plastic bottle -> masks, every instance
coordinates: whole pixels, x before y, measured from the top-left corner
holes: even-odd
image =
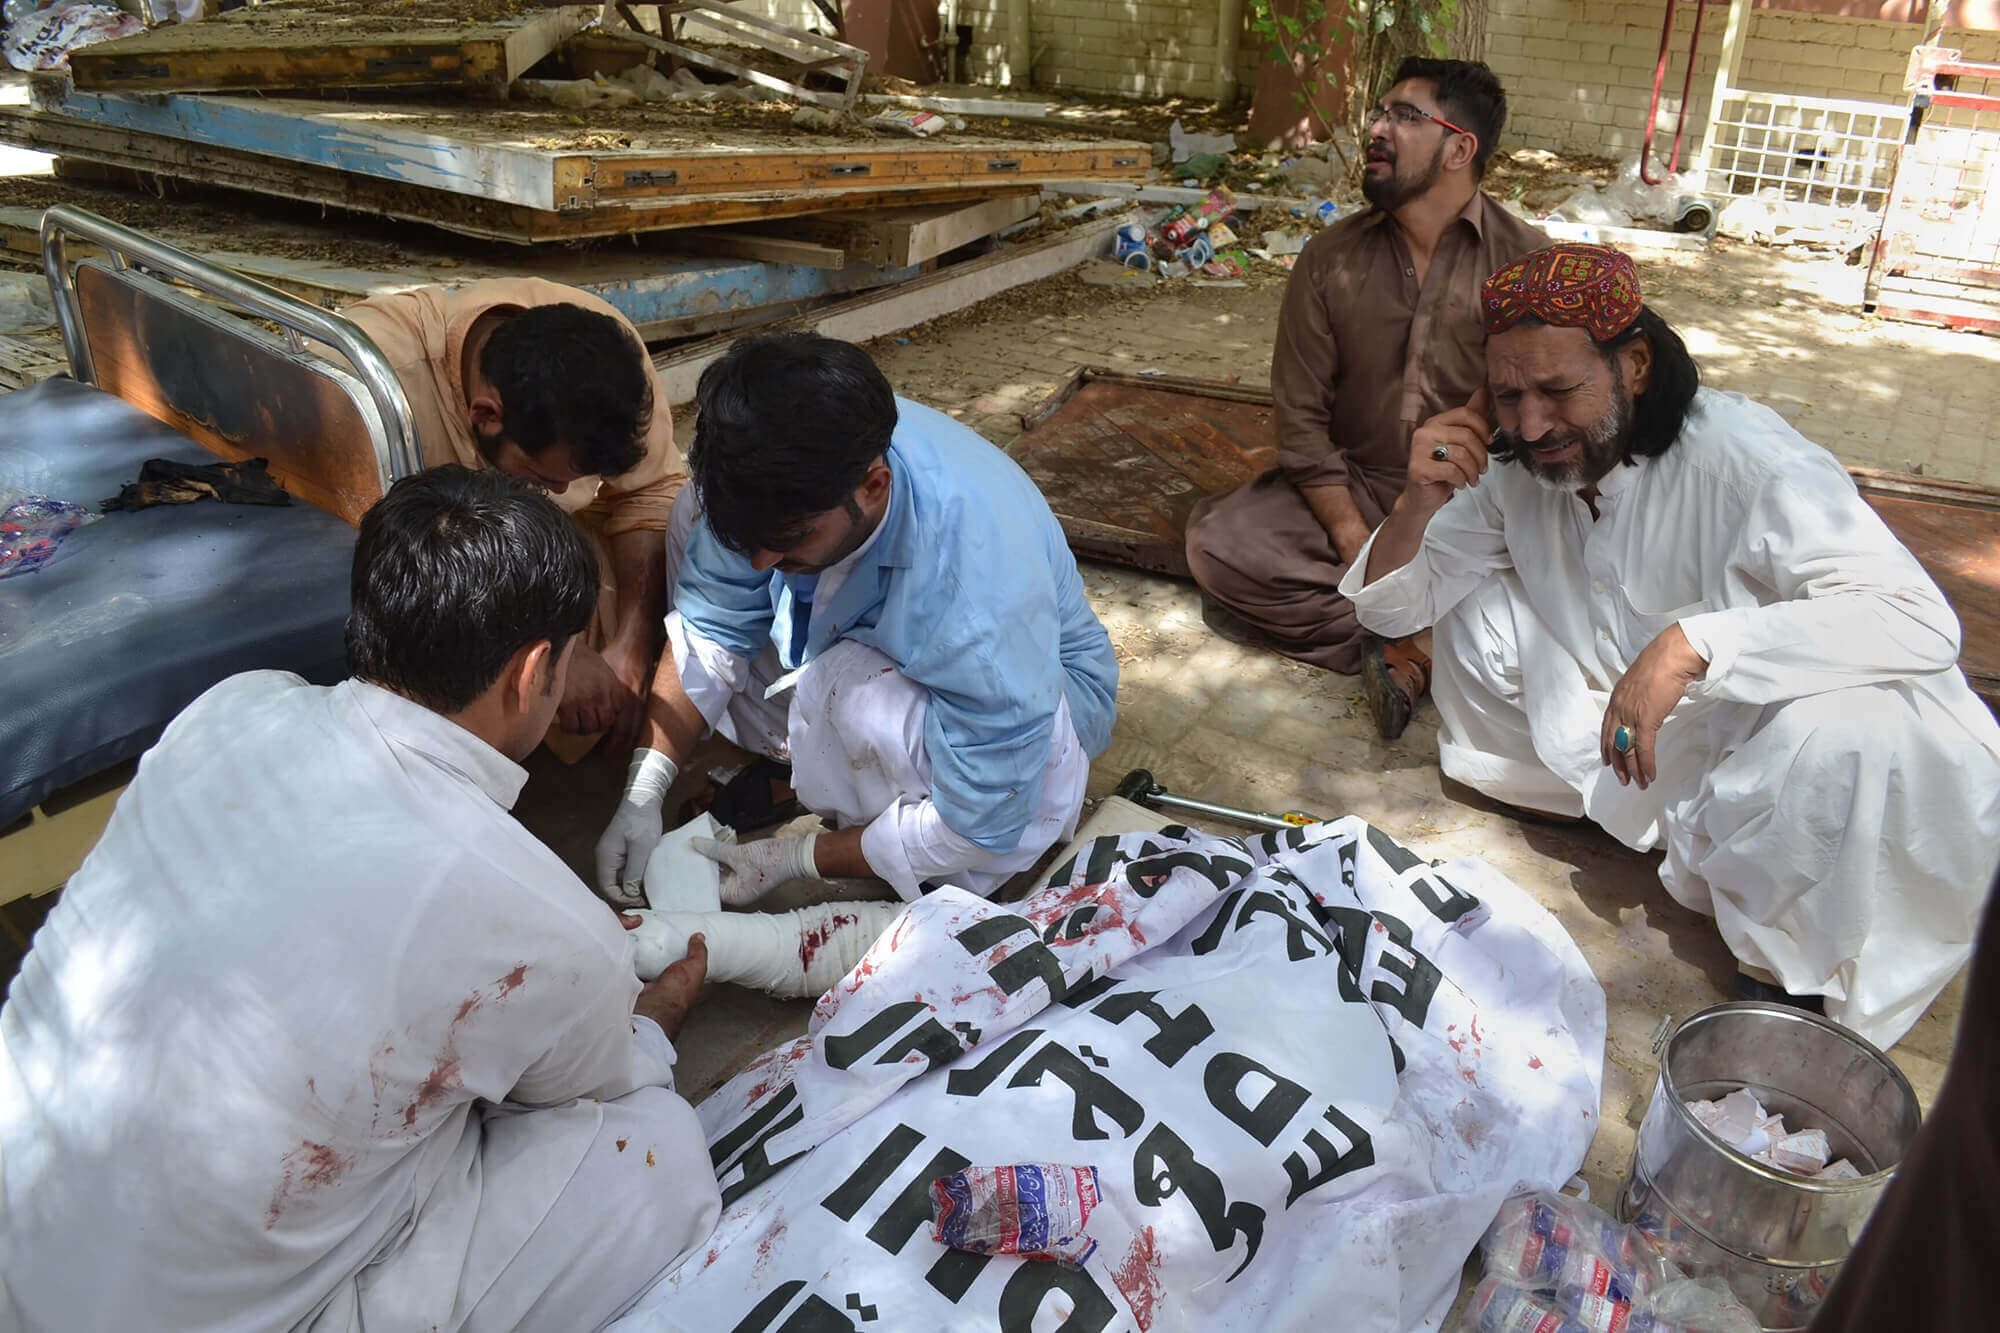
[[[1587,1326],[1559,1311],[1542,1296],[1489,1274],[1476,1287],[1465,1326],[1479,1333],[1591,1333]]]

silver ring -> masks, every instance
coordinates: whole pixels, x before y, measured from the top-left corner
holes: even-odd
[[[1431,457],[1437,461],[1447,461],[1450,455],[1449,447],[1445,445],[1441,444],[1434,447],[1431,453]]]

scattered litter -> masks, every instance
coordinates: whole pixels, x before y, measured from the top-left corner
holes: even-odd
[[[1700,172],[1672,174],[1656,186],[1644,180],[1637,156],[1626,163],[1616,180],[1601,190],[1587,184],[1544,215],[1549,219],[1589,225],[1625,227],[1643,223],[1685,232],[1708,232],[1717,221],[1713,207],[1701,196],[1706,180]]]
[[[594,109],[632,106],[644,100],[639,92],[627,84],[611,82],[600,75],[592,79],[554,80],[524,78],[516,80],[514,88],[525,100],[545,103],[572,109]]]
[[[1202,270],[1208,277],[1218,279],[1241,279],[1249,274],[1248,257],[1240,250],[1220,251],[1210,260],[1202,265]]]
[[[843,118],[838,114],[817,106],[802,106],[795,110],[791,118],[794,125],[811,130],[825,132],[838,132],[843,126]]]
[[[1637,1227],[1622,1225],[1589,1203],[1550,1192],[1509,1199],[1480,1243],[1485,1272],[1458,1327],[1458,1333],[1709,1333],[1759,1333],[1758,1322],[1719,1279],[1692,1280],[1664,1257],[1652,1237]]]
[[[22,10],[12,3],[6,6],[8,21],[0,46],[9,64],[20,70],[67,69],[69,52],[78,48],[144,32],[147,26],[141,19],[111,4],[60,0],[47,8]]]
[[[1206,134],[1187,131],[1179,118],[1175,118],[1169,129],[1171,160],[1176,163],[1185,163],[1196,157],[1228,155],[1236,150],[1235,134]]]
[[[1098,1247],[1085,1230],[1089,1217],[1102,1200],[1096,1167],[1033,1164],[995,1167],[969,1167],[931,1181],[935,1241],[978,1254],[1012,1254],[1024,1259],[1051,1261],[1069,1267],[1081,1266]]]
[[[1863,1174],[1844,1158],[1829,1162],[1831,1147],[1824,1129],[1788,1130],[1781,1115],[1771,1114],[1746,1087],[1732,1092],[1719,1101],[1694,1100],[1684,1103],[1690,1115],[1723,1142],[1754,1160],[1802,1177],[1834,1181],[1857,1179]]]
[[[961,119],[922,109],[888,109],[866,119],[863,123],[869,127],[902,133],[917,137],[929,137],[947,129],[964,130],[965,122]]]
[[[1204,154],[1189,159],[1172,167],[1170,175],[1176,180],[1207,181],[1221,176],[1228,164],[1228,156],[1221,154]]]
[[[35,572],[54,561],[61,543],[75,529],[102,517],[89,511],[86,506],[22,490],[0,487],[0,577]]]

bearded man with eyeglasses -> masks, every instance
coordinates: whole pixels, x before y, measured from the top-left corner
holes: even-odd
[[[1401,62],[1369,125],[1362,188],[1369,205],[1325,230],[1304,247],[1286,289],[1272,363],[1278,466],[1234,492],[1205,501],[1192,515],[1187,538],[1188,563],[1204,594],[1205,620],[1221,636],[1271,647],[1297,660],[1345,673],[1362,672],[1377,726],[1387,740],[1400,734],[1429,683],[1428,635],[1382,643],[1363,629],[1337,585],[1403,488],[1411,435],[1421,422],[1466,400],[1484,380],[1484,345],[1477,300],[1482,279],[1507,261],[1547,245],[1547,237],[1503,208],[1478,187],[1507,116],[1504,91],[1484,63],[1413,58]]]

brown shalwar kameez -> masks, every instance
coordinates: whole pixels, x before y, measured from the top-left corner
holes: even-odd
[[[1380,524],[1403,487],[1410,435],[1425,419],[1467,401],[1486,376],[1477,294],[1484,279],[1507,261],[1550,243],[1543,234],[1478,192],[1442,237],[1420,286],[1405,240],[1390,215],[1373,209],[1344,219],[1305,246],[1286,288],[1272,364],[1279,465],[1236,491],[1201,503],[1190,518],[1186,550],[1195,579],[1206,593],[1271,638],[1276,648],[1301,661],[1347,673],[1359,670],[1368,636],[1336,588],[1347,568],[1300,489],[1344,483],[1369,526]]]
[[[465,341],[475,322],[491,311],[570,303],[615,318],[632,336],[634,355],[646,355],[638,334],[624,314],[593,293],[535,278],[479,280],[456,289],[432,286],[368,298],[340,312],[372,338],[395,372],[411,408],[425,467],[454,463],[477,469],[489,466],[471,425],[462,364]],[[601,582],[599,612],[584,637],[591,648],[602,648],[616,633],[619,605],[609,540],[631,530],[665,532],[674,500],[686,477],[686,465],[673,437],[671,407],[655,372],[653,409],[640,463],[615,478],[585,475],[550,498],[576,519],[598,555]]]

